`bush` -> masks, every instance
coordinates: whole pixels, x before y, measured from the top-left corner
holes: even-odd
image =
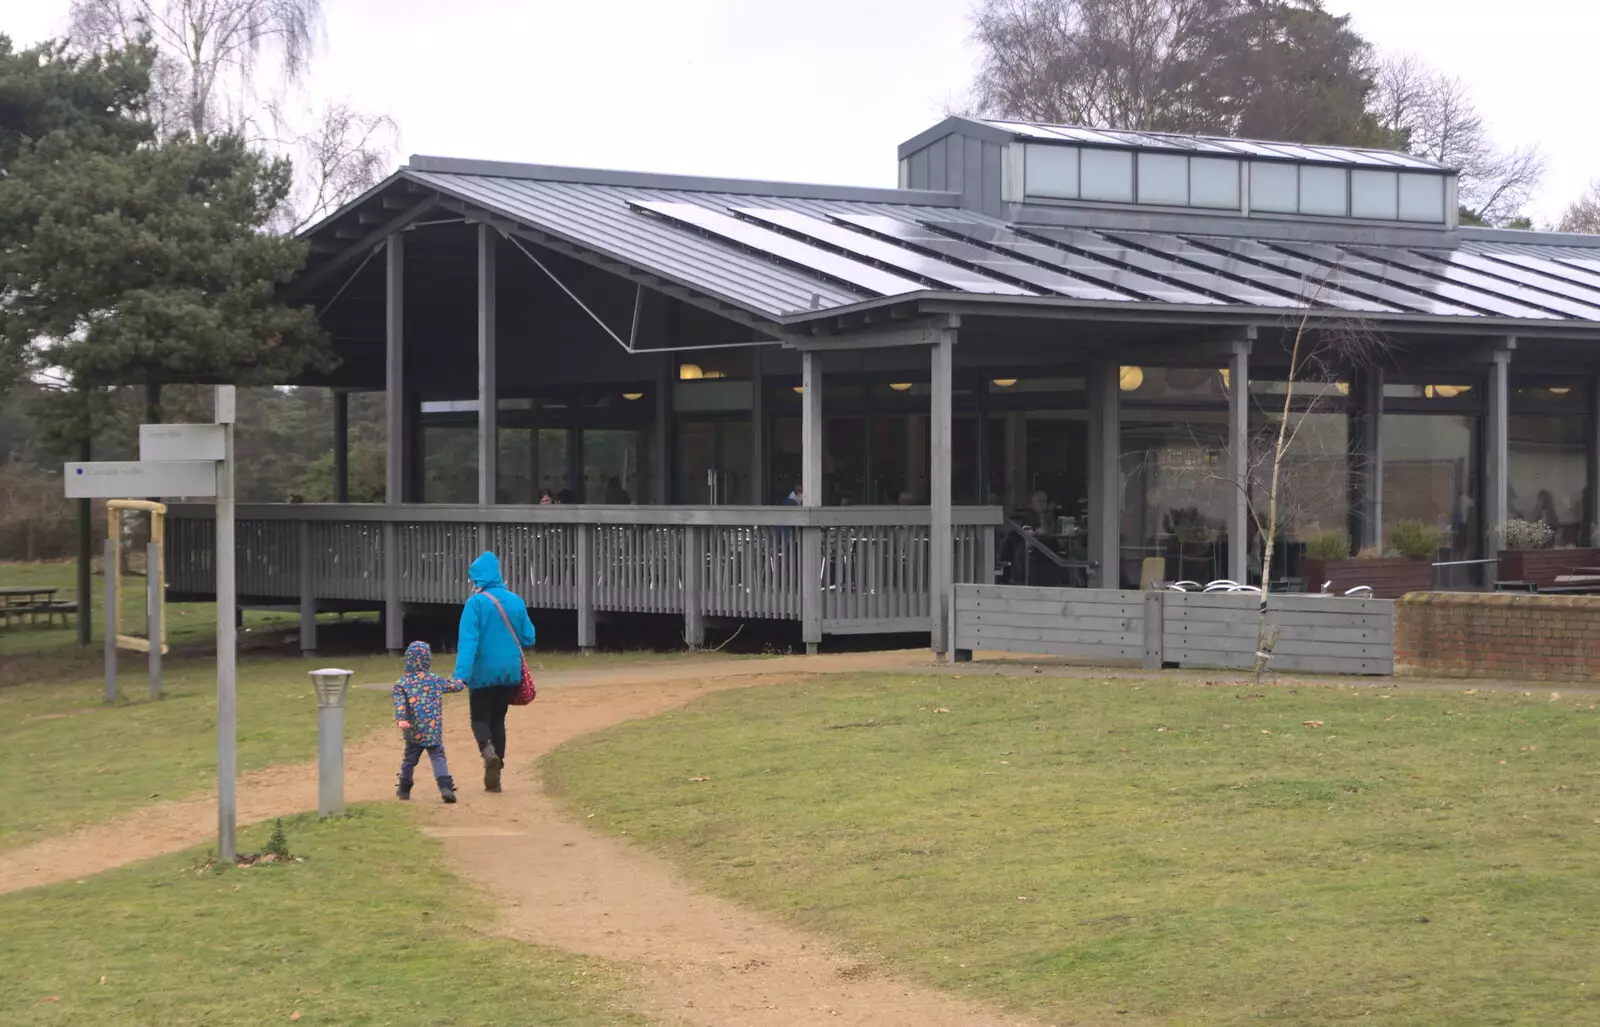
[[[1388,542],[1390,548],[1402,557],[1415,559],[1424,558],[1433,558],[1437,553],[1442,537],[1438,529],[1430,526],[1419,520],[1404,520],[1396,523],[1390,528]]]
[[[1554,528],[1542,522],[1519,519],[1511,519],[1500,526],[1499,533],[1504,547],[1509,550],[1525,550],[1554,548],[1556,540],[1556,532]]]
[[[1304,541],[1306,559],[1328,562],[1349,559],[1352,550],[1351,539],[1347,533],[1336,531],[1324,531],[1309,534]]]

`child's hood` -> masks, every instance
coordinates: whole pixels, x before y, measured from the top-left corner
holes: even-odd
[[[407,673],[429,673],[431,669],[431,649],[427,643],[420,641],[413,641],[407,648],[405,655],[405,669]]]

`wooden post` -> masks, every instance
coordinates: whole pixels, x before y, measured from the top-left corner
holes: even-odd
[[[1360,399],[1361,447],[1359,454],[1361,532],[1357,542],[1358,549],[1381,549],[1383,545],[1383,431],[1384,372],[1382,367],[1375,366],[1365,370],[1361,377]],[[1307,582],[1308,591],[1315,591],[1321,583]]]
[[[403,351],[404,347],[404,236],[397,232],[388,236],[386,246],[385,393],[386,428],[386,462],[385,501],[391,505],[406,502],[407,453],[406,446],[407,425]]]
[[[575,528],[577,547],[577,631],[579,648],[586,651],[593,650],[596,645],[596,632],[594,602],[595,581],[594,550],[596,526],[589,524],[577,524]]]
[[[1503,340],[1501,346],[1492,352],[1488,375],[1488,404],[1484,444],[1485,464],[1483,513],[1481,526],[1484,559],[1497,557],[1501,550],[1501,530],[1508,518],[1509,464],[1509,407],[1510,403],[1509,362],[1516,341],[1513,337]]]
[[[802,395],[802,501],[803,507],[819,507],[822,500],[823,435],[822,412],[822,371],[819,354],[807,350],[802,355],[803,390]],[[801,564],[802,636],[809,655],[814,655],[819,651],[822,638],[822,528],[807,526],[801,530],[802,556]]]
[[[755,505],[763,505],[774,500],[769,494],[766,467],[766,429],[763,374],[763,347],[756,347],[751,350],[752,366],[752,395],[750,452],[750,502]]]
[[[930,456],[929,610],[932,648],[938,654],[951,654],[949,604],[954,584],[954,545],[951,503],[953,352],[955,329],[950,327],[932,347],[929,450]]]
[[[118,543],[115,538],[107,538],[103,544],[104,614],[104,657],[105,701],[114,703],[118,697],[117,681],[116,618],[114,613],[117,600],[117,576],[114,570],[118,560]],[[86,609],[90,604],[89,596],[83,595],[79,606]]]
[[[1143,668],[1149,670],[1161,670],[1164,664],[1163,636],[1164,632],[1164,594],[1158,590],[1144,593],[1144,643]]]
[[[654,434],[652,440],[654,475],[651,485],[652,503],[664,506],[670,502],[673,484],[672,467],[673,455],[671,441],[672,407],[675,363],[673,354],[661,354],[656,379],[654,421]]]
[[[686,643],[690,649],[697,649],[703,646],[705,639],[703,604],[703,582],[706,563],[702,551],[703,530],[694,525],[685,525],[683,529],[682,559],[683,563],[683,585],[685,632]]]
[[[1094,587],[1112,589],[1120,588],[1120,385],[1120,368],[1114,361],[1093,364],[1088,370],[1089,558],[1098,567],[1090,574]]]
[[[1233,341],[1230,357],[1228,442],[1229,452],[1229,473],[1232,497],[1228,506],[1228,578],[1240,584],[1247,583],[1250,531],[1249,485],[1250,461],[1248,424],[1249,410],[1249,358],[1251,342],[1247,339]],[[1263,577],[1269,573],[1270,553],[1263,558]]]
[[[297,547],[300,614],[299,645],[303,656],[313,656],[317,647],[317,607],[313,579],[313,562],[311,548],[311,522],[302,519],[297,525]]]
[[[163,558],[163,543],[157,540],[147,543],[147,569],[146,573],[149,656],[148,662],[149,696],[152,701],[161,699],[163,695],[163,672],[164,604],[161,597],[165,580],[164,569],[161,562]]]
[[[385,521],[382,527],[382,535],[384,574],[384,602],[383,617],[386,649],[390,655],[399,655],[405,647],[404,633],[398,524],[392,521]]]
[[[480,223],[478,227],[477,309],[478,321],[477,347],[478,365],[478,501],[480,506],[493,506],[497,500],[498,443],[497,368],[497,256],[498,233],[491,225]],[[481,547],[488,550],[487,539]]]

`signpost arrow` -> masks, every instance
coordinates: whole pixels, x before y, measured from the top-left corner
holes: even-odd
[[[183,460],[92,462],[67,463],[64,468],[65,494],[67,499],[122,498],[135,496],[184,497],[210,497],[216,495],[217,484],[215,460]]]
[[[225,451],[224,427],[220,424],[145,424],[140,426],[140,461],[221,461]]]

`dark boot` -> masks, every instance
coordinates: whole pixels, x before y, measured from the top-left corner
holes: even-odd
[[[438,785],[440,794],[443,801],[448,804],[453,804],[457,802],[457,797],[452,776],[447,775],[436,778]]]
[[[503,767],[503,761],[491,745],[483,747],[482,754],[484,762],[484,785],[487,792],[496,793],[501,792],[501,771]]]
[[[404,801],[409,801],[414,782],[412,778],[402,774],[398,778],[396,793],[397,799]]]

